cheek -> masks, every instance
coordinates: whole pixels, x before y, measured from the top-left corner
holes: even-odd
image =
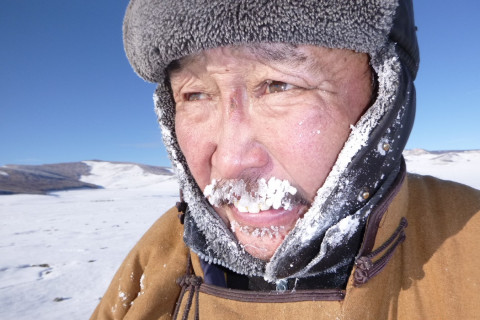
[[[202,190],[210,182],[209,149],[209,136],[202,127],[192,126],[190,122],[185,120],[180,117],[176,117],[175,130],[180,149],[185,157],[189,169],[195,180]]]
[[[272,147],[275,151],[275,156],[280,164],[289,175],[303,190],[306,195],[312,200],[330,172],[337,158],[338,154],[342,148],[347,138],[350,131],[348,122],[344,116],[334,113],[324,112],[320,112],[317,108],[313,108],[310,112],[304,112],[298,115],[290,117],[288,121],[283,122],[279,128],[275,131],[280,134],[275,137],[275,141],[280,138],[283,143],[277,144],[272,143]],[[291,128],[289,131],[283,128]]]

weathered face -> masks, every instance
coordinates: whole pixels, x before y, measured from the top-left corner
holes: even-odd
[[[227,47],[208,50],[182,60],[179,68],[170,74],[171,84],[176,106],[175,128],[179,144],[194,178],[202,190],[215,179],[241,179],[248,182],[275,177],[280,180],[287,180],[303,200],[294,202],[290,206],[277,208],[259,205],[249,213],[233,204],[223,204],[215,207],[216,212],[234,232],[238,240],[251,255],[264,260],[270,259],[287,234],[306,211],[329,173],[350,132],[350,126],[354,124],[371,102],[371,75],[367,55],[345,50],[305,46],[271,45],[251,47]]]

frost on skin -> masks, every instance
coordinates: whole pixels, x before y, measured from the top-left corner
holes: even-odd
[[[282,236],[280,232],[285,230],[285,226],[272,226],[268,227],[256,228],[249,226],[243,226],[241,225],[236,221],[235,220],[231,222],[231,229],[234,234],[237,230],[245,234],[246,234],[257,237],[267,237],[271,239],[276,238],[281,238]]]
[[[212,206],[218,206],[232,204],[241,212],[258,213],[265,210],[282,208],[286,210],[292,208],[293,196],[297,193],[297,189],[289,184],[288,180],[282,180],[272,177],[267,181],[263,178],[256,181],[253,188],[246,183],[245,180],[237,179],[217,181],[214,178],[211,183],[205,187],[204,194],[207,198]]]

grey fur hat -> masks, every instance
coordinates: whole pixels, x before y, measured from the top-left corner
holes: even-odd
[[[158,83],[155,95],[155,104],[165,144],[189,208],[185,218],[185,243],[205,261],[222,265],[240,274],[263,276],[268,281],[294,277],[301,278],[336,273],[338,269],[347,270],[357,252],[362,230],[370,211],[382,201],[382,197],[392,184],[400,169],[401,155],[412,127],[415,110],[415,93],[413,82],[418,69],[419,57],[411,0],[259,0],[214,1],[210,0],[131,0],[124,19],[124,43],[127,56],[135,71],[145,80]],[[288,235],[269,262],[263,262],[246,253],[230,230],[218,217],[203,195],[193,178],[175,136],[175,109],[166,69],[170,63],[187,55],[211,48],[264,42],[275,43],[310,44],[332,48],[348,49],[368,54],[379,83],[376,100],[355,125],[324,185],[319,189],[311,208]],[[348,223],[357,227],[346,231],[338,226]],[[358,195],[365,190],[369,190],[370,198],[364,199]]]
[[[328,1],[307,0],[301,1],[284,0],[280,1],[267,1],[161,0],[131,0],[124,19],[124,45],[127,56],[135,71],[147,81],[161,83],[164,79],[166,66],[172,61],[202,50],[223,46],[259,42],[283,42],[295,44],[310,44],[332,48],[343,48],[366,53],[374,57],[391,42],[396,42],[402,51],[401,55],[414,78],[418,68],[419,56],[413,20],[413,8],[410,1],[380,0],[350,0]],[[397,21],[392,23],[396,12]]]

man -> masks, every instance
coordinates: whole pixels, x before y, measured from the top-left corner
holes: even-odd
[[[356,1],[192,1],[131,0],[124,20],[125,51],[136,72],[145,79],[159,84],[154,98],[164,141],[180,182],[183,201],[157,221],[125,259],[92,319],[168,319],[172,318],[235,319],[473,319],[479,313],[477,266],[480,262],[476,247],[480,232],[480,193],[464,186],[414,175],[406,177],[402,153],[413,123],[416,97],[413,84],[419,61],[411,1]]]

